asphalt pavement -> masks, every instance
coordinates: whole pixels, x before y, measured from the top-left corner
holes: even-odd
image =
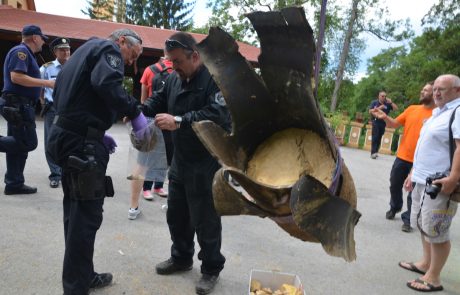
[[[342,148],[343,157],[353,176],[358,194],[358,210],[363,214],[355,229],[357,260],[349,264],[340,258],[328,256],[319,244],[306,243],[291,237],[270,220],[246,216],[223,217],[223,240],[222,251],[227,260],[214,294],[247,295],[251,269],[272,270],[296,274],[300,277],[307,294],[418,294],[406,287],[406,281],[417,278],[417,274],[402,269],[397,265],[400,260],[415,261],[421,256],[420,234],[416,231],[409,233],[402,232],[400,214],[393,220],[385,220],[385,213],[389,208],[389,173],[395,156],[381,155],[375,160],[371,159],[369,152],[356,149]],[[162,206],[167,201],[160,199],[150,202],[143,200],[139,203],[142,213],[137,220],[127,220],[130,190],[127,171],[129,139],[126,126],[117,123],[108,131],[118,142],[117,152],[111,156],[107,172],[114,179],[115,197],[105,199],[103,224],[97,235],[94,259],[96,272],[113,272],[114,280],[112,286],[90,293],[99,295],[118,294],[135,295],[142,294],[165,295],[181,295],[194,294],[195,282],[200,278],[200,262],[195,255],[194,267],[192,271],[170,276],[158,276],[154,270],[155,264],[169,257],[171,242]],[[62,294],[61,277],[64,244],[62,218],[62,189],[50,189],[48,178],[49,170],[46,163],[43,144],[43,122],[38,120],[39,147],[28,155],[25,172],[26,183],[38,187],[38,194],[9,196],[3,194],[4,185],[0,185],[0,294],[41,295]],[[460,219],[457,215],[452,224],[452,251],[442,274],[442,282],[445,290],[437,294],[460,294]],[[6,168],[5,155],[0,153],[0,175],[4,175]],[[6,135],[6,123],[0,118],[0,135]]]

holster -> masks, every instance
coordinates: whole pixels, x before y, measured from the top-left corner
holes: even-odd
[[[70,186],[70,198],[77,200],[91,200],[100,199],[106,197],[114,197],[114,190],[112,180],[110,176],[105,176],[105,170],[100,167],[94,159],[90,157],[86,160],[75,156],[70,156],[68,162],[68,167],[73,168],[70,174],[69,184]]]

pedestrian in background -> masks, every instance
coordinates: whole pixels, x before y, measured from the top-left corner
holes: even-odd
[[[55,81],[59,72],[70,57],[70,44],[69,39],[59,37],[53,40],[50,44],[50,48],[55,56],[56,59],[43,65],[40,69],[42,79]],[[53,89],[48,87],[43,88],[41,97],[42,109],[41,116],[44,117],[44,139],[45,151],[48,144],[48,135],[56,113],[53,104]],[[51,188],[57,188],[61,180],[61,168],[45,153],[46,158],[50,171],[49,179]]]
[[[401,139],[397,154],[390,173],[390,210],[386,212],[386,219],[394,219],[396,213],[400,212],[403,206],[403,188],[404,182],[408,175],[412,167],[413,159],[416,146],[423,123],[432,115],[432,111],[435,106],[433,98],[433,82],[429,82],[423,88],[420,93],[419,105],[411,105],[401,114],[395,119],[388,116],[385,112],[378,108],[371,109],[372,116],[385,121],[387,127],[394,128],[404,127]],[[412,229],[410,225],[411,193],[409,192],[407,198],[407,211],[400,215],[403,221],[402,231],[409,233]]]
[[[3,72],[4,85],[0,102],[0,112],[7,121],[7,136],[0,136],[0,152],[6,153],[6,165],[7,169],[4,180],[5,184],[4,195],[27,194],[32,194],[37,192],[37,188],[26,185],[24,177],[24,170],[28,153],[36,148],[38,143],[35,121],[35,106],[39,100],[39,98],[42,87],[54,88],[54,81],[41,79],[39,67],[35,58],[35,54],[41,51],[44,44],[48,37],[43,34],[40,27],[33,25],[26,25],[22,31],[22,43],[14,47],[10,50],[5,58]]]
[[[384,135],[385,131],[386,124],[384,120],[371,116],[372,126],[372,131],[371,154],[371,158],[375,160],[378,156],[378,151],[380,147],[381,141],[382,136]],[[387,115],[393,110],[398,110],[397,104],[393,103],[391,99],[387,97],[386,92],[380,91],[378,95],[378,99],[372,101],[369,107],[369,114],[373,115],[372,114],[372,110],[377,109],[381,110]]]

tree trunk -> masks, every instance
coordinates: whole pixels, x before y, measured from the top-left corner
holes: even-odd
[[[352,0],[352,8],[344,41],[343,48],[340,55],[340,59],[337,71],[337,74],[334,89],[331,100],[330,111],[334,112],[337,106],[338,94],[343,78],[345,67],[346,62],[348,57],[350,47],[350,43],[353,36],[353,30],[355,22],[357,18],[357,10],[358,4],[361,0]]]

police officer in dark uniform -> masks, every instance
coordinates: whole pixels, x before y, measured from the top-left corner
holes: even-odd
[[[200,56],[196,49],[196,42],[190,34],[180,32],[171,36],[165,43],[166,54],[173,65],[174,71],[167,79],[163,88],[146,101],[142,111],[147,115],[155,118],[155,123],[160,129],[172,131],[172,138],[175,149],[169,172],[169,187],[167,219],[172,241],[171,256],[168,260],[156,265],[156,272],[161,275],[166,275],[192,269],[194,252],[194,238],[195,232],[201,249],[197,256],[202,262],[201,269],[202,277],[196,285],[196,294],[207,294],[212,291],[219,278],[219,274],[224,267],[225,259],[221,252],[222,229],[220,218],[215,211],[212,195],[212,181],[215,173],[219,168],[218,162],[213,158],[200,141],[190,125],[195,121],[208,120],[213,121],[229,131],[231,127],[231,117],[221,93],[206,67],[202,63]]]
[[[37,147],[37,138],[35,122],[35,106],[39,99],[40,92],[42,87],[54,88],[54,81],[40,79],[40,74],[38,65],[34,55],[41,51],[47,37],[42,32],[39,26],[31,25],[26,25],[22,31],[22,43],[12,48],[8,53],[5,60],[3,70],[4,86],[0,100],[0,112],[7,121],[7,136],[0,136],[0,152],[6,152],[6,161],[7,171],[5,175],[5,187],[4,192],[6,195],[23,194],[32,194],[37,192],[37,188],[28,186],[24,184],[24,174],[23,174],[28,153]]]
[[[93,258],[95,236],[102,222],[104,196],[114,196],[113,188],[110,177],[105,175],[110,153],[114,151],[116,143],[105,131],[110,128],[117,118],[124,116],[130,118],[135,132],[141,134],[147,126],[147,121],[138,108],[136,99],[128,95],[122,85],[124,74],[124,65],[132,65],[142,53],[142,41],[138,34],[129,29],[121,29],[113,32],[108,39],[92,38],[76,50],[58,75],[53,98],[57,114],[50,132],[47,153],[62,169],[65,248],[62,279],[65,295],[88,294],[90,288],[98,288],[110,285],[113,276],[109,273],[98,274],[94,271]]]

